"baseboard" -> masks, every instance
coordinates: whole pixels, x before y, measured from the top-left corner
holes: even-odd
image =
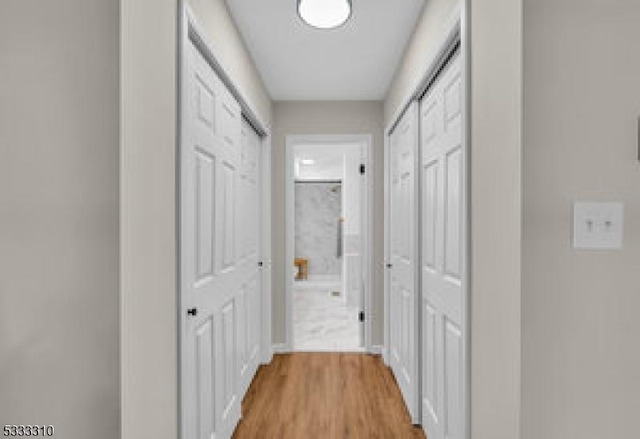
[[[274,354],[272,345],[271,347],[270,345],[267,352],[263,352],[261,356],[261,364],[263,365],[267,365],[271,363],[273,358],[273,354]]]
[[[271,358],[274,354],[291,353],[293,350],[285,343],[277,343],[272,346]],[[383,345],[372,345],[368,352],[374,355],[381,355],[386,358],[386,353]],[[272,361],[270,358],[268,362]]]
[[[275,343],[277,344],[273,344],[272,350],[273,354],[288,353],[292,351],[286,343]]]

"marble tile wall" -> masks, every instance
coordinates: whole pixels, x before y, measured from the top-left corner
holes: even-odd
[[[296,182],[295,187],[295,258],[308,258],[308,270],[309,276],[341,276],[342,259],[337,257],[338,235],[338,220],[341,215],[341,206],[342,200],[340,183]]]

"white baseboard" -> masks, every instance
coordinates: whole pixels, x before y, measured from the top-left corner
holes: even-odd
[[[291,353],[293,350],[285,343],[277,343],[272,346],[271,358],[274,354]],[[381,355],[386,358],[386,353],[383,345],[372,345],[368,352],[374,355]],[[315,349],[311,352],[317,352]],[[269,362],[272,361],[270,357]],[[332,350],[328,352],[333,352]]]
[[[277,344],[273,344],[272,350],[273,354],[288,353],[292,351],[286,343],[275,343]]]
[[[263,365],[267,365],[271,363],[273,358],[273,354],[274,354],[272,345],[270,346],[267,352],[263,352],[261,356],[261,364]]]

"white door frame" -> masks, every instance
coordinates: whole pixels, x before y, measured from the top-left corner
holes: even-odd
[[[176,199],[176,230],[178,254],[177,261],[177,313],[178,367],[179,377],[178,381],[179,437],[183,436],[184,427],[182,423],[182,361],[183,356],[182,335],[184,331],[184,314],[182,300],[182,288],[181,261],[182,257],[181,230],[181,211],[182,205],[180,172],[181,166],[181,149],[186,139],[185,124],[187,85],[184,80],[187,76],[188,48],[191,43],[195,46],[240,105],[242,115],[261,137],[260,157],[261,161],[260,178],[262,200],[260,213],[262,222],[259,255],[262,264],[260,277],[261,281],[261,320],[260,324],[261,336],[260,361],[264,364],[270,363],[273,355],[271,335],[271,272],[272,268],[271,225],[271,142],[270,126],[257,114],[252,105],[237,88],[223,67],[218,61],[219,57],[208,40],[205,33],[190,8],[180,1],[182,13],[179,25],[178,65],[178,136],[176,156],[177,182]]]
[[[262,222],[261,247],[260,253],[262,266],[261,273],[262,284],[261,287],[261,313],[262,317],[261,326],[262,332],[261,337],[261,360],[262,364],[267,364],[271,362],[273,355],[272,332],[271,319],[272,321],[272,295],[271,290],[272,274],[271,207],[272,194],[271,189],[271,159],[272,155],[271,140],[271,135],[267,132],[262,136],[261,161],[262,166],[261,173],[262,196],[261,217]]]
[[[293,351],[293,278],[294,274],[293,267],[295,241],[294,236],[294,150],[296,145],[308,145],[361,144],[363,148],[365,170],[365,193],[363,204],[364,229],[362,233],[364,237],[364,246],[362,250],[366,269],[364,277],[364,311],[365,315],[363,344],[365,352],[373,353],[371,339],[371,309],[372,269],[372,244],[373,240],[372,231],[373,205],[373,167],[372,134],[353,134],[337,135],[287,135],[285,149],[285,230],[285,346],[281,351],[289,352]]]
[[[471,75],[469,13],[468,1],[463,1],[459,7],[454,10],[444,27],[444,32],[432,51],[425,56],[424,69],[421,76],[404,99],[385,130],[384,147],[384,179],[384,201],[385,205],[384,230],[384,253],[385,267],[390,261],[390,249],[389,214],[388,209],[390,196],[389,173],[389,136],[410,104],[421,98],[455,49],[459,45],[462,66],[463,134],[463,141],[466,157],[464,161],[467,197],[465,208],[466,225],[466,238],[465,242],[466,268],[462,274],[465,291],[463,295],[463,326],[462,331],[464,335],[463,362],[464,366],[462,391],[464,408],[463,433],[466,439],[470,439],[471,387],[471,324],[470,320],[471,290],[470,275],[472,267],[471,252],[472,233],[470,212],[472,193],[470,173],[471,155],[470,81]],[[383,357],[386,365],[390,365],[389,350],[389,314],[390,280],[389,271],[385,268],[384,277],[384,340]],[[421,285],[418,290],[422,304]],[[419,346],[423,343],[420,337]],[[422,188],[420,182],[417,187]]]

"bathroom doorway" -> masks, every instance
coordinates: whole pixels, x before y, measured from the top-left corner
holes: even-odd
[[[291,351],[340,352],[362,352],[367,350],[369,333],[367,319],[370,264],[369,249],[369,181],[367,177],[368,136],[337,136],[333,137],[305,136],[289,136],[287,150],[288,168],[287,195],[287,247],[290,264],[287,275],[287,337]]]

